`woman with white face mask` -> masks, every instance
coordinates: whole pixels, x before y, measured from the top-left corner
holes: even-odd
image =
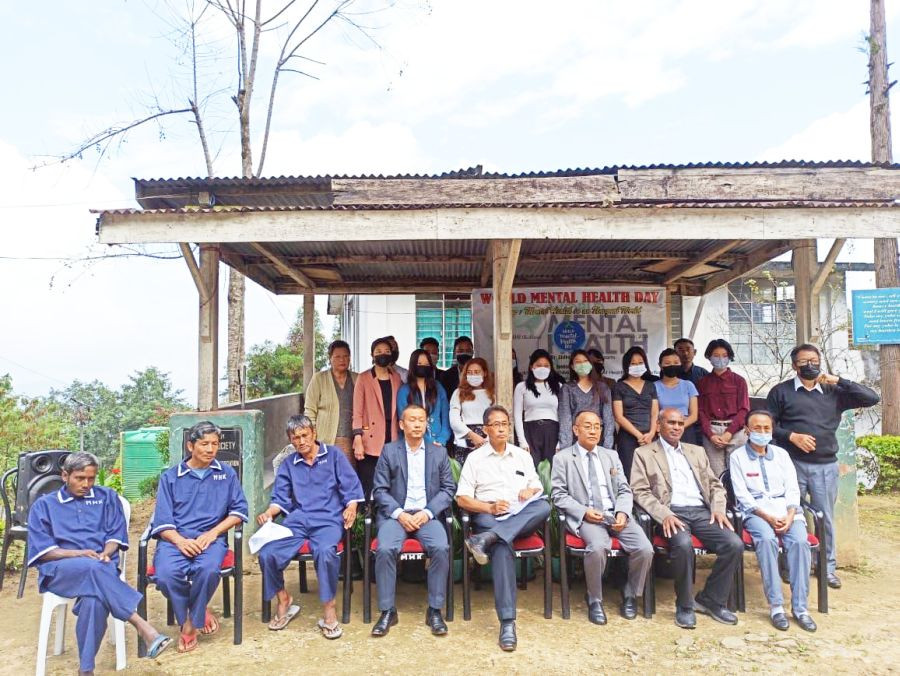
[[[747,415],[750,409],[747,383],[745,379],[731,370],[729,366],[735,355],[732,347],[725,339],[714,339],[708,345],[704,354],[713,366],[713,371],[698,382],[698,415],[703,437],[702,442],[709,458],[711,468],[718,477],[728,468],[729,457],[734,449],[744,446],[746,439],[744,429]]]
[[[553,366],[551,355],[546,350],[538,349],[531,354],[526,379],[515,386],[513,411],[514,423],[519,446],[525,450],[530,452],[536,465],[544,459],[551,460],[558,447],[559,438],[558,397],[563,380]]]
[[[453,392],[450,400],[449,413],[450,425],[454,434],[454,456],[461,464],[470,452],[488,441],[483,429],[483,419],[484,411],[493,404],[495,399],[493,378],[485,360],[479,356],[466,361],[461,370],[459,387]]]
[[[574,418],[581,410],[589,410],[598,414],[602,422],[601,446],[609,449],[613,449],[615,426],[611,404],[612,399],[610,390],[600,377],[587,351],[579,349],[572,352],[569,361],[569,380],[560,391],[558,414],[560,429],[560,438],[559,447],[563,449],[571,447],[575,441],[573,431]]]
[[[633,346],[623,355],[622,366],[623,375],[613,388],[613,408],[614,416],[619,428],[616,438],[617,450],[626,475],[629,480],[634,453],[637,448],[651,443],[656,435],[659,405],[654,381],[659,379],[648,371],[648,360],[645,352],[640,346]]]

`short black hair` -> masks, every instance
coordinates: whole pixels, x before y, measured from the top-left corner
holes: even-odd
[[[683,343],[687,343],[694,347],[694,342],[689,338],[685,337],[681,337],[674,342],[673,345],[674,348],[677,348],[678,345]]]
[[[658,363],[661,365],[663,359],[668,356],[678,356],[680,361],[680,357],[675,349],[671,348],[666,348],[660,353]]]
[[[209,421],[200,421],[190,428],[188,435],[188,442],[193,444],[200,440],[205,436],[209,434],[215,434],[221,439],[221,429],[213,423]]]
[[[494,404],[485,409],[483,416],[483,424],[487,425],[489,420],[492,413],[500,412],[504,414],[509,422],[511,419],[510,415],[506,408],[498,404]]]
[[[393,350],[392,346],[389,341],[388,337],[382,337],[374,340],[371,344],[370,355],[374,354],[375,348],[380,344],[387,345],[390,350]]]
[[[439,342],[436,338],[432,337],[424,337],[420,342],[419,348],[424,349],[426,345],[430,345],[432,344],[439,348],[440,346]]]
[[[327,349],[327,353],[329,358],[335,350],[341,348],[347,349],[349,353],[350,349],[349,344],[345,341],[340,339],[336,339],[330,343]]]
[[[747,415],[745,419],[745,424],[749,427],[749,420],[754,416],[759,415],[763,415],[767,416],[774,425],[774,415],[769,410],[765,409],[758,408],[750,411]]]
[[[706,359],[709,359],[713,351],[717,348],[724,348],[728,355],[729,359],[734,360],[735,354],[733,349],[729,342],[720,338],[710,341],[706,348],[704,355]]]
[[[797,354],[801,351],[812,351],[816,353],[821,360],[821,353],[819,349],[814,344],[804,343],[793,348],[790,353],[790,358],[792,363],[795,363]]]
[[[460,343],[464,342],[468,342],[474,346],[472,339],[468,336],[464,335],[459,335],[454,341],[453,346],[454,350]]]

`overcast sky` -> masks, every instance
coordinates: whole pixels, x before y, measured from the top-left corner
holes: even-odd
[[[374,41],[343,23],[324,30],[309,43],[305,68],[319,80],[293,75],[282,82],[264,175],[438,172],[481,164],[488,170],[513,172],[608,165],[715,161],[869,159],[866,57],[861,51],[868,26],[868,2],[844,0],[662,1],[630,3],[599,0],[580,2],[401,0],[388,11],[358,14]],[[168,372],[190,401],[196,400],[196,293],[183,261],[121,258],[71,264],[70,260],[111,252],[96,244],[94,209],[134,206],[132,179],[205,175],[193,128],[186,120],[142,128],[100,157],[91,150],[79,160],[34,171],[30,168],[70,149],[97,130],[140,117],[153,102],[183,107],[187,72],[170,40],[175,30],[166,17],[185,0],[96,0],[85,2],[0,3],[0,34],[8,67],[0,133],[0,318],[0,373],[12,373],[16,391],[37,396],[77,378],[121,385],[133,371],[154,365]],[[283,339],[300,301],[273,295],[248,282],[247,344]],[[202,97],[232,83],[226,30],[208,23],[201,48]],[[240,175],[234,116],[226,107],[218,114],[209,104],[218,176]],[[889,53],[900,51],[900,5],[887,0]],[[871,242],[856,241],[842,259],[871,260]],[[852,283],[871,284],[864,274]]]

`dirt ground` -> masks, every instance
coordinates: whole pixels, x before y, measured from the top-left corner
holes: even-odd
[[[518,651],[507,655],[496,646],[498,628],[489,583],[473,595],[473,621],[462,621],[461,586],[456,585],[457,615],[446,638],[432,637],[424,625],[424,587],[401,582],[398,586],[399,624],[382,640],[369,637],[370,625],[363,625],[361,584],[356,582],[351,619],[340,641],[328,642],[315,629],[318,605],[314,592],[302,599],[302,614],[282,633],[269,632],[260,621],[258,602],[261,578],[251,560],[245,579],[244,639],[241,646],[232,645],[232,621],[223,618],[219,634],[203,638],[196,652],[179,656],[172,648],[156,660],[136,658],[134,630],[127,628],[129,671],[141,674],[286,674],[300,670],[316,673],[430,673],[475,672],[525,673],[639,672],[646,674],[705,672],[855,673],[882,674],[900,671],[900,649],[895,621],[900,611],[900,587],[896,582],[896,561],[900,552],[900,496],[882,497],[867,496],[859,501],[865,557],[859,568],[841,570],[844,587],[829,594],[830,613],[821,615],[815,609],[815,580],[811,581],[811,610],[820,630],[811,635],[792,625],[788,632],[777,632],[770,626],[754,556],[746,554],[747,608],[736,627],[725,626],[699,615],[696,631],[679,630],[673,623],[673,592],[670,580],[657,580],[657,613],[652,620],[626,621],[617,615],[618,591],[606,590],[609,624],[601,628],[588,623],[582,598],[584,581],[574,583],[572,620],[561,619],[558,585],[554,585],[554,618],[543,619],[540,575],[519,598]],[[33,670],[40,605],[32,571],[24,599],[16,600],[12,574],[0,597],[0,673],[19,674]],[[48,674],[68,674],[78,670],[73,617],[67,622],[66,653],[48,657]],[[150,621],[164,627],[166,605],[155,589],[150,598]],[[97,658],[98,674],[114,670],[114,650],[105,644]],[[133,542],[149,516],[150,505],[137,505],[133,513]],[[129,579],[133,581],[136,556],[128,559]],[[222,610],[220,593],[212,607],[217,614]],[[288,584],[296,584],[296,574],[291,572]],[[707,570],[697,570],[700,584]]]

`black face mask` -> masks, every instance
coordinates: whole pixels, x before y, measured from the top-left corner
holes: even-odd
[[[678,376],[681,371],[681,365],[668,365],[661,368],[662,374],[666,377],[673,378]]]
[[[385,367],[389,366],[392,362],[392,355],[386,354],[379,354],[374,357],[374,362],[377,366],[381,367]]]
[[[802,379],[809,380],[814,380],[818,378],[821,373],[819,365],[807,364],[800,367],[799,374]]]
[[[471,353],[457,353],[456,358],[457,363],[460,367],[465,365],[469,360],[473,358],[474,355]]]
[[[433,375],[433,367],[429,365],[416,365],[414,369],[414,375],[418,378],[431,378]]]

